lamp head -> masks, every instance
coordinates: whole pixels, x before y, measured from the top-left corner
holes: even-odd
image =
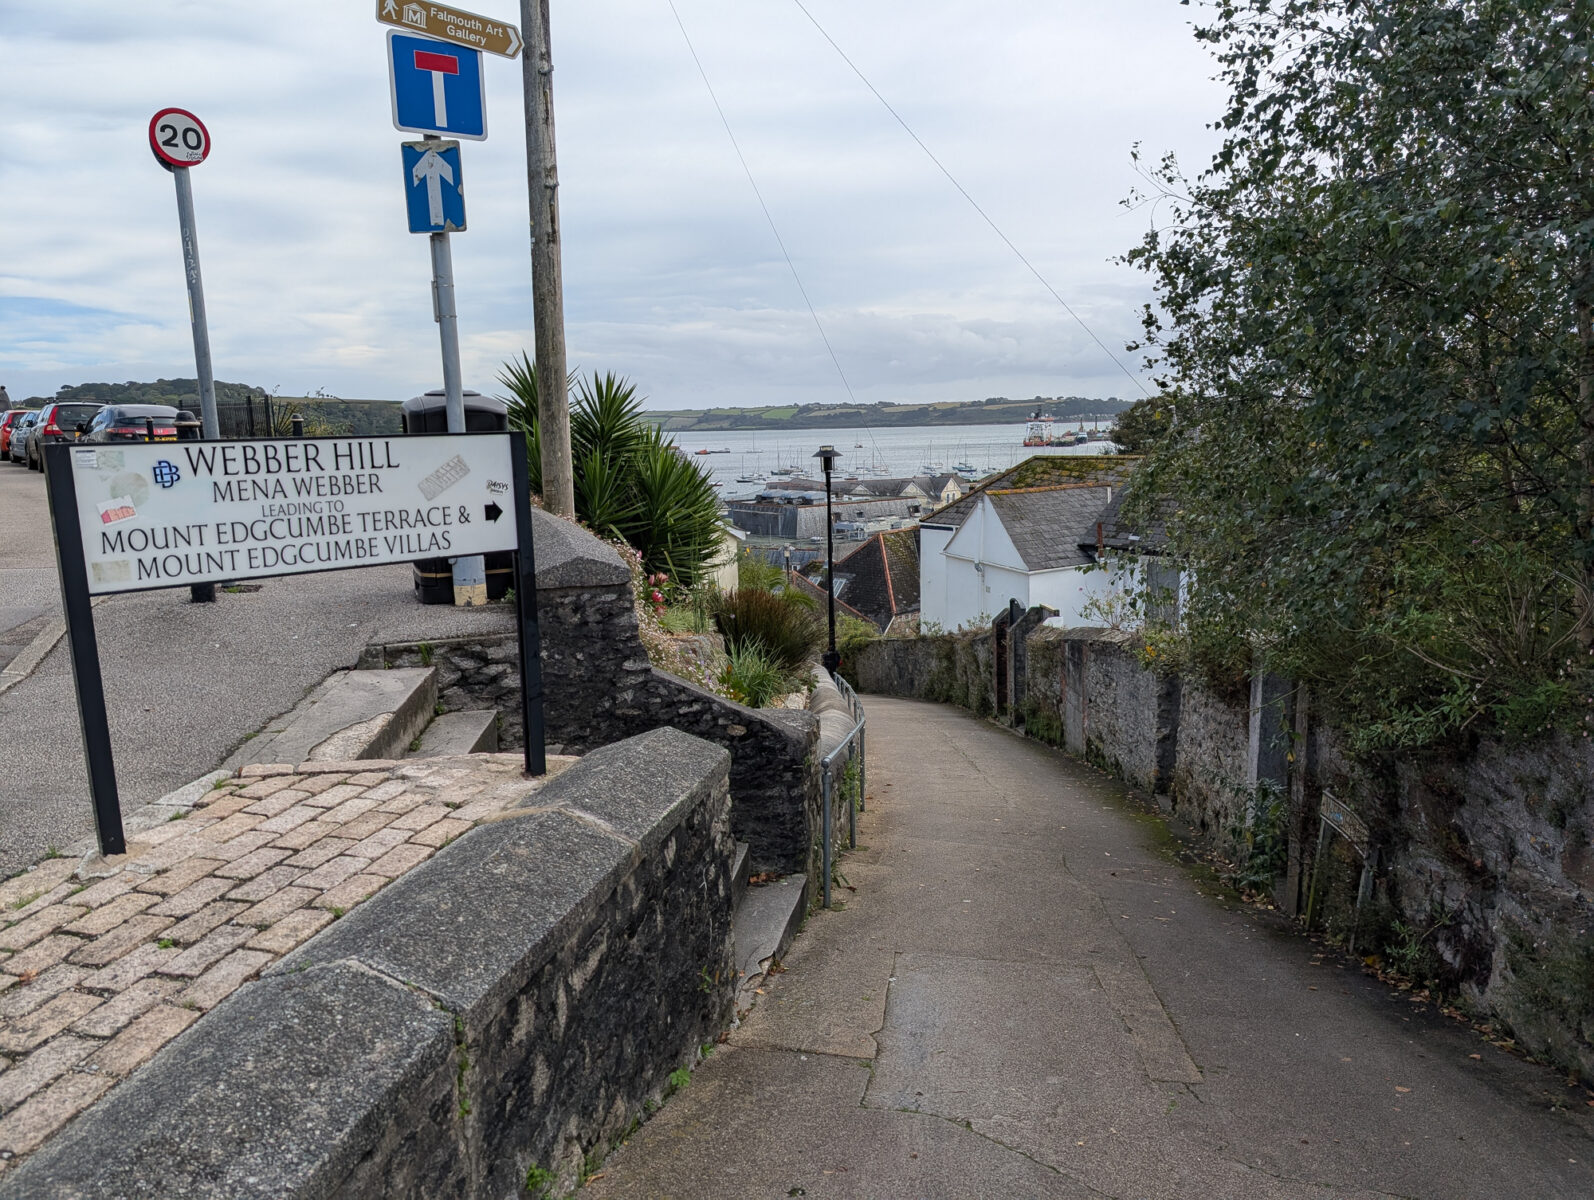
[[[822,459],[822,468],[826,474],[832,473],[835,462],[841,455],[829,444],[822,446],[812,457]]]

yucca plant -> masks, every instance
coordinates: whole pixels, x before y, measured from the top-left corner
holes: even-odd
[[[594,531],[623,541],[638,550],[648,573],[665,572],[681,587],[693,588],[713,567],[721,545],[721,516],[711,482],[706,472],[679,452],[670,439],[643,418],[643,399],[625,378],[595,372],[590,379],[572,376],[570,422],[576,515]],[[526,434],[531,488],[542,491],[536,368],[524,351],[519,359],[507,362],[499,378],[511,394],[505,399],[511,425]]]

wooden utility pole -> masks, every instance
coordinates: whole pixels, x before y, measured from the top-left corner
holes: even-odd
[[[521,0],[522,33],[526,45],[522,56],[529,192],[535,350],[537,378],[543,502],[548,510],[563,516],[575,516],[563,311],[558,189],[553,102],[548,0]]]

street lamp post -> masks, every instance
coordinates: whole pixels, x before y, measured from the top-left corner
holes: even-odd
[[[827,586],[828,630],[828,648],[822,657],[822,665],[833,678],[839,670],[840,657],[836,645],[836,625],[834,575],[834,557],[831,477],[835,461],[841,455],[829,444],[823,446],[812,456],[822,460],[825,483],[826,503]]]

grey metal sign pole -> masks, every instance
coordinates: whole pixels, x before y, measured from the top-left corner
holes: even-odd
[[[458,434],[466,432],[451,249],[448,233],[429,234],[433,274],[434,316],[439,325],[448,433]],[[454,558],[452,568],[455,605],[462,606],[484,605],[487,601],[485,563],[481,555]]]
[[[202,434],[205,439],[214,440],[220,437],[212,362],[197,241],[191,184],[188,167],[174,167],[171,172],[175,181],[179,219],[184,258],[201,407]]]

